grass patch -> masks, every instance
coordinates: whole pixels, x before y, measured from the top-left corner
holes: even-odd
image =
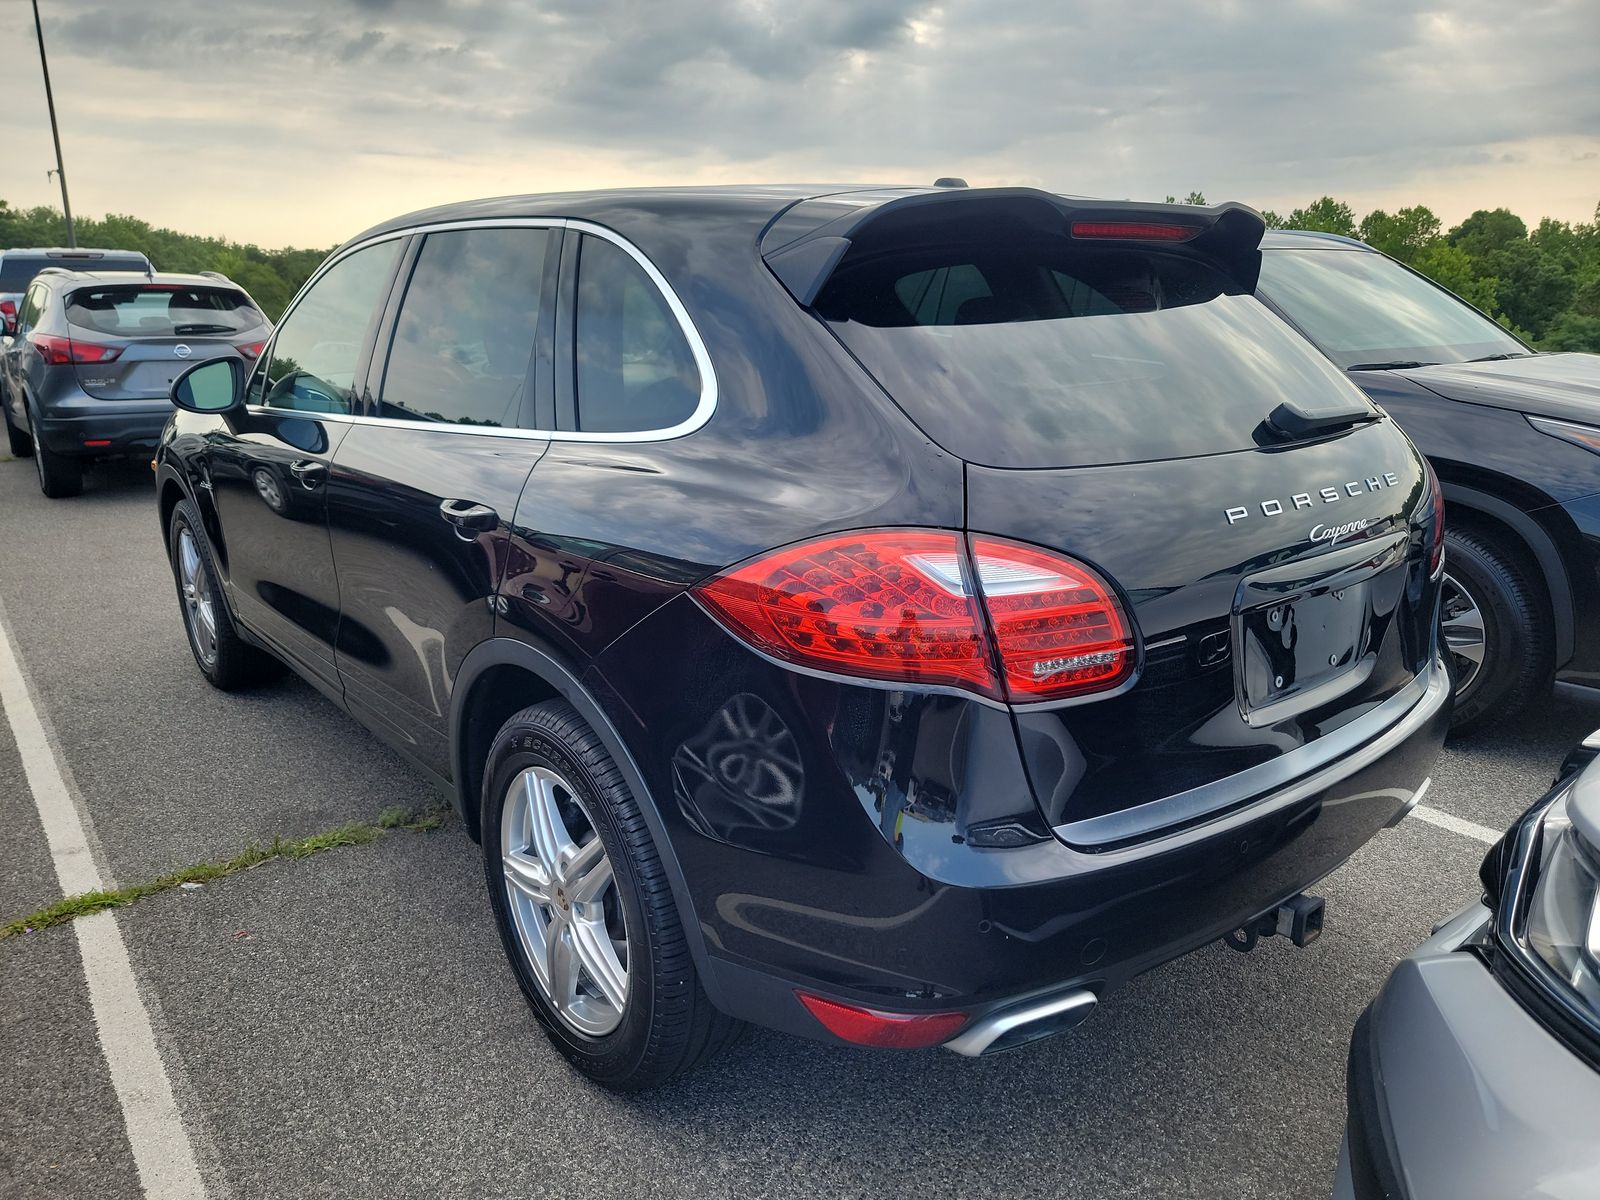
[[[437,809],[416,812],[393,806],[383,811],[372,823],[351,823],[297,839],[276,838],[268,845],[253,845],[224,862],[195,864],[154,879],[107,891],[95,891],[67,897],[0,926],[0,941],[113,908],[119,908],[188,883],[204,884],[277,858],[301,859],[342,847],[366,844],[394,832],[421,832],[435,830],[444,822],[445,810]]]

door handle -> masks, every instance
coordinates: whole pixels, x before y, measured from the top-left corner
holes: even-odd
[[[468,531],[491,531],[498,525],[499,519],[497,512],[489,506],[463,499],[446,499],[440,503],[440,515],[448,522],[456,526],[459,536],[468,536]]]
[[[327,468],[326,464],[312,460],[296,460],[290,464],[290,472],[306,489],[313,489],[320,485],[325,479],[327,474]]]

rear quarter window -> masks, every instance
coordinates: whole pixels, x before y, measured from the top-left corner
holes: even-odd
[[[1079,466],[1207,455],[1256,447],[1264,418],[1285,398],[1353,389],[1343,375],[1216,266],[1198,258],[1159,249],[1096,246],[999,221],[952,223],[943,236],[898,239],[893,230],[858,239],[817,297],[816,310],[908,415],[946,449],[978,464],[1007,467]]]

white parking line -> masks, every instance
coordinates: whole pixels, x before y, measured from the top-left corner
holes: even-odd
[[[201,1200],[206,1195],[195,1153],[184,1126],[114,914],[105,912],[74,922],[99,1040],[122,1115],[144,1195],[169,1200]],[[64,896],[106,887],[92,854],[86,821],[76,806],[24,676],[4,609],[0,604],[0,703],[14,738]]]
[[[1418,805],[1413,811],[1414,817],[1430,824],[1491,845],[1500,839],[1503,832],[1424,805]]]

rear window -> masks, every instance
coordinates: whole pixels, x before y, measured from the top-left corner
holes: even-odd
[[[80,288],[69,294],[65,311],[71,325],[105,335],[130,338],[180,336],[225,335],[245,331],[263,323],[265,319],[244,294],[236,289],[216,288],[123,285]]]
[[[145,272],[149,264],[142,255],[107,254],[99,252],[53,254],[21,254],[9,253],[0,255],[0,292],[21,292],[39,271],[49,265],[70,270],[125,272]]]
[[[1311,397],[1353,387],[1337,370],[1218,268],[1179,253],[1096,247],[1003,222],[986,222],[976,237],[969,225],[956,227],[962,239],[897,239],[893,233],[859,238],[817,297],[816,308],[848,347],[917,423],[947,450],[980,464],[1007,467],[1077,466],[1196,456],[1250,448],[1265,417],[1287,396]]]

